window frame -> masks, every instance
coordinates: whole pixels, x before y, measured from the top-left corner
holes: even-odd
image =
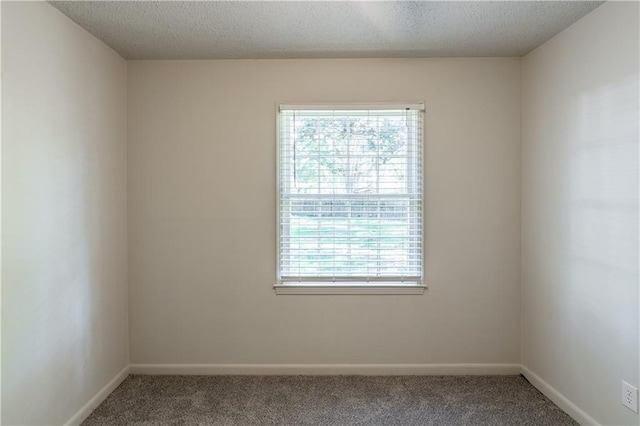
[[[282,110],[398,110],[407,109],[416,110],[423,114],[422,123],[424,122],[425,103],[417,102],[385,102],[381,103],[277,103],[276,108],[276,265],[276,283],[273,287],[277,295],[309,294],[314,295],[355,295],[359,294],[380,295],[421,295],[428,288],[424,280],[424,181],[421,184],[420,198],[422,208],[421,217],[422,223],[420,236],[422,246],[421,255],[420,282],[387,281],[373,281],[363,282],[343,280],[338,280],[334,282],[281,282],[281,229],[281,134],[280,124]],[[423,173],[420,178],[424,179],[424,124],[421,130],[421,156],[420,161]]]

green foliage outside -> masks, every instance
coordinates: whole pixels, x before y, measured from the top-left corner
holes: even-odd
[[[325,193],[358,194],[381,192],[385,193],[402,192],[406,181],[406,149],[407,131],[404,117],[338,117],[334,118],[320,117],[301,117],[295,121],[295,189],[300,193]]]

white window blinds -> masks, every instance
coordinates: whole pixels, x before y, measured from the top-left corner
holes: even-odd
[[[281,105],[279,116],[279,201],[278,279],[281,284],[304,282],[397,282],[418,284],[422,282],[423,242],[422,140],[423,134],[421,105],[338,106],[333,109],[327,106],[299,105]]]

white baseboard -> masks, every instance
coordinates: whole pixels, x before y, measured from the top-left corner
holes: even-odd
[[[521,372],[529,382],[575,420],[582,425],[599,425],[599,423],[585,412],[578,407],[572,402],[531,370],[523,365],[521,368]]]
[[[520,374],[520,364],[130,364],[130,374],[165,375],[516,375]]]
[[[92,398],[74,415],[64,425],[73,426],[80,425],[107,397],[112,392],[126,379],[129,374],[130,367],[128,365],[121,371],[108,383]]]

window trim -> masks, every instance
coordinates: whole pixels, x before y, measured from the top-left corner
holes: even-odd
[[[277,284],[273,286],[274,290],[277,295],[422,295],[428,287],[423,284],[398,284],[394,283],[384,284],[360,283],[340,284],[328,284],[315,283],[311,284]]]
[[[276,295],[422,295],[428,287],[424,281],[424,249],[422,253],[422,282],[410,281],[403,282],[399,281],[343,282],[282,282],[280,275],[280,228],[281,216],[280,201],[281,197],[280,188],[281,157],[280,146],[280,114],[282,110],[376,110],[405,109],[418,110],[424,114],[425,104],[421,102],[375,102],[371,103],[277,103],[276,114],[276,228],[276,282],[273,286]],[[424,179],[424,126],[421,133],[423,146],[421,159],[423,170],[422,178]],[[421,186],[421,201],[424,209],[424,182]],[[423,210],[422,241],[424,248],[424,212]]]

